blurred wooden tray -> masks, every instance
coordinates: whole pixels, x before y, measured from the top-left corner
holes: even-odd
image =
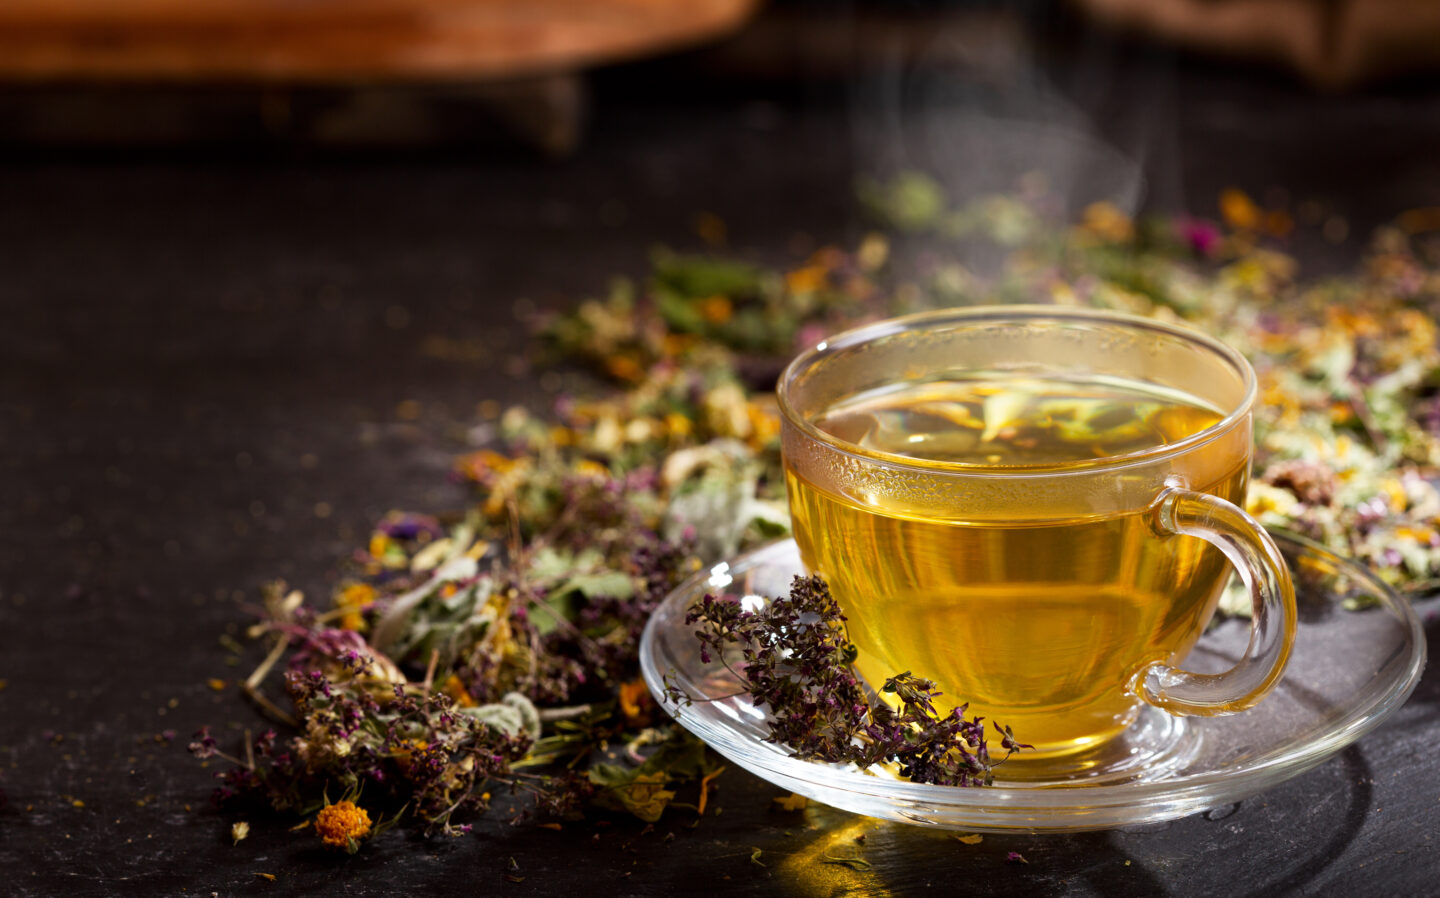
[[[725,34],[744,23],[759,0],[5,0],[0,3],[0,79],[35,81],[81,79],[125,80],[327,82],[418,80],[469,80],[545,74],[669,50]]]

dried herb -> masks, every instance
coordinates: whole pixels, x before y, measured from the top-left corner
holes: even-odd
[[[695,787],[702,810],[716,766],[684,732],[666,724],[638,682],[635,649],[648,613],[691,570],[787,530],[772,380],[789,355],[852,323],[929,307],[1013,301],[1082,304],[1186,321],[1242,349],[1260,372],[1255,468],[1248,508],[1265,524],[1302,533],[1376,568],[1385,580],[1414,595],[1440,585],[1440,498],[1431,476],[1440,463],[1440,248],[1423,215],[1404,215],[1378,233],[1359,271],[1317,283],[1304,281],[1283,248],[1295,218],[1232,190],[1220,197],[1217,222],[1189,215],[1173,220],[1133,221],[1115,206],[1097,202],[1073,224],[1054,215],[1059,206],[1028,182],[1017,193],[955,203],[935,180],[914,173],[862,185],[862,201],[891,233],[922,233],[928,251],[897,265],[884,234],[868,234],[852,251],[828,246],[782,271],[731,259],[657,253],[650,276],[535,323],[539,345],[568,364],[588,364],[611,388],[558,397],[552,410],[494,409],[484,446],[456,460],[456,473],[475,488],[474,505],[444,520],[424,513],[388,515],[359,547],[327,602],[275,587],[250,635],[267,643],[266,657],[241,690],[280,725],[224,753],[206,730],[191,745],[198,757],[227,759],[219,795],[228,806],[252,802],[313,816],[332,794],[363,795],[380,828],[406,818],[432,830],[460,832],[503,791],[518,809],[567,817],[595,804],[650,816]],[[985,779],[976,723],[932,714],[933,686],[906,673],[890,681],[890,703],[823,704],[793,664],[732,608],[715,605],[716,619],[751,628],[759,686],[773,691],[783,737],[842,756],[893,757],[920,779]],[[846,642],[826,643],[817,627],[810,648],[831,652],[804,675],[839,685]],[[977,247],[1000,264],[970,269],[946,258]],[[859,748],[844,748],[844,734],[863,724],[868,735]],[[602,744],[624,748],[617,759],[600,756]],[[929,745],[957,745],[937,758]]]
[[[841,611],[822,578],[796,576],[789,593],[751,609],[737,597],[708,595],[685,616],[688,625],[695,625],[701,661],[721,660],[743,681],[754,703],[768,710],[769,741],[790,749],[797,758],[865,766],[894,764],[900,776],[915,782],[952,786],[991,785],[995,767],[1026,746],[1016,741],[1009,728],[996,725],[1006,754],[998,760],[991,760],[982,718],[966,719],[964,704],[938,715],[933,702],[940,695],[932,682],[905,672],[888,678],[881,690],[899,704],[898,710],[885,701],[872,701],[852,667],[858,651],[848,638]],[[681,704],[693,701],[683,689],[671,684],[668,696]],[[729,661],[738,654],[738,671]]]
[[[666,543],[644,528],[625,527],[581,543],[562,525],[516,554],[516,562],[481,571],[476,559],[489,550],[462,524],[443,537],[416,538],[411,530],[380,531],[363,566],[388,558],[400,562],[372,573],[368,604],[344,603],[356,586],[342,588],[335,612],[318,614],[277,583],[267,594],[265,618],[252,632],[273,639],[273,651],[248,684],[259,687],[280,655],[291,656],[283,680],[293,714],[266,699],[264,704],[296,722],[298,733],[283,742],[273,730],[246,741],[242,758],[224,754],[204,729],[190,746],[196,757],[229,760],[217,798],[228,804],[258,798],[275,808],[309,814],[326,792],[367,793],[383,805],[400,806],[428,827],[455,833],[469,828],[451,823],[455,814],[484,811],[495,789],[524,794],[540,814],[566,816],[591,802],[656,820],[675,793],[667,784],[702,778],[711,768],[699,743],[676,728],[648,729],[649,696],[636,690],[638,634],[650,610],[694,565],[682,546]],[[599,746],[618,739],[629,746],[633,764],[589,763]],[[574,507],[598,516],[606,489],[574,489]],[[354,614],[354,629],[332,626]],[[357,835],[342,846],[352,850],[361,840]]]

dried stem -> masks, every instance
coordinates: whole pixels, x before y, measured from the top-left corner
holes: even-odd
[[[299,727],[299,721],[292,715],[277,705],[261,692],[259,687],[270,671],[283,655],[288,645],[288,637],[283,634],[276,634],[276,640],[267,656],[246,680],[242,687],[242,692],[263,711],[279,722],[294,727]]]
[[[422,686],[423,693],[427,695],[431,692],[439,659],[439,648],[432,649]]]

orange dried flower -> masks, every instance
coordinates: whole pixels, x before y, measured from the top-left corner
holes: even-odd
[[[1236,188],[1228,188],[1222,191],[1219,199],[1220,213],[1228,225],[1239,230],[1255,230],[1261,225],[1263,213],[1257,204],[1243,191]]]
[[[575,431],[570,428],[561,426],[554,426],[549,431],[549,438],[556,446],[563,447],[571,446],[575,445],[577,435]]]
[[[353,852],[358,842],[370,834],[371,822],[368,812],[357,806],[351,800],[345,800],[327,806],[321,809],[315,818],[314,827],[326,846],[337,848],[343,848]]]
[[[693,421],[687,416],[676,413],[668,413],[664,419],[664,424],[670,436],[677,440],[682,440],[688,437],[693,433],[694,427]]]
[[[368,545],[368,552],[372,557],[379,558],[385,554],[390,544],[390,539],[385,533],[377,532],[372,535]]]
[[[752,401],[747,404],[746,413],[750,423],[750,435],[747,441],[754,448],[762,448],[779,435],[781,427],[779,416],[775,412]]]
[[[1082,213],[1082,228],[1086,233],[1109,243],[1130,243],[1136,235],[1134,225],[1130,217],[1114,204],[1102,201],[1090,204]]]
[[[347,630],[362,631],[367,626],[362,613],[363,608],[373,603],[376,597],[376,591],[371,585],[363,583],[352,583],[344,588],[336,598],[335,605],[345,610],[340,620],[340,627]]]
[[[644,726],[650,723],[653,704],[648,689],[643,679],[637,678],[621,685],[618,695],[619,706],[626,723],[632,726]]]
[[[714,295],[700,301],[699,308],[702,317],[708,322],[715,324],[723,324],[732,318],[734,310],[732,301],[723,295]]]
[[[787,272],[785,279],[786,287],[792,294],[813,293],[822,289],[826,286],[830,271],[822,264],[813,264]]]
[[[456,705],[463,708],[475,707],[477,703],[466,688],[459,676],[452,673],[442,685],[442,691],[455,701]]]
[[[610,375],[622,381],[637,382],[643,377],[644,371],[634,359],[624,356],[616,356],[607,360],[606,369]]]
[[[577,475],[594,479],[607,479],[610,475],[610,471],[605,465],[592,459],[582,459],[574,464],[574,471]]]

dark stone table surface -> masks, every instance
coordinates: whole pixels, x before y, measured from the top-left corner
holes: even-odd
[[[1153,205],[1212,211],[1225,184],[1322,201],[1353,233],[1343,246],[1302,238],[1294,248],[1314,271],[1353,263],[1364,229],[1399,210],[1440,199],[1440,93],[1420,88],[1325,98],[1265,77],[1167,68],[1159,94],[1149,69],[1035,83],[979,116],[905,93],[901,128],[886,115],[884,78],[852,91],[761,99],[742,90],[694,97],[653,85],[674,70],[642,68],[598,83],[589,137],[574,159],[553,163],[495,147],[396,153],[319,151],[258,141],[235,146],[106,152],[11,146],[0,164],[0,780],[0,895],[850,894],[1160,895],[1433,894],[1439,888],[1440,680],[1428,674],[1409,704],[1382,728],[1311,772],[1236,805],[1163,825],[1095,834],[987,836],[971,847],[944,833],[872,821],[819,807],[788,814],[770,807],[779,791],[733,768],[719,779],[718,812],[693,828],[677,816],[654,827],[572,825],[559,832],[483,823],[472,837],[426,841],[396,830],[348,859],[262,818],[238,847],[209,801],[212,774],[187,757],[183,742],[205,722],[231,738],[260,719],[234,692],[206,686],[243,672],[223,665],[219,639],[246,621],[241,606],[271,577],[323,594],[344,555],[388,508],[455,509],[465,498],[446,476],[452,455],[466,447],[486,398],[538,407],[574,374],[521,370],[516,304],[554,308],[602,290],[613,274],[640,274],[653,244],[695,248],[694,215],[719,214],[737,248],[759,258],[784,259],[818,242],[854,240],[862,226],[850,189],[857,172],[925,164],[966,189],[1002,175],[1008,152],[974,147],[1017,120],[1063,125],[1116,171],[1073,168],[1067,194],[1078,203],[1112,188]],[[815,863],[831,843],[865,832],[868,872]]]

